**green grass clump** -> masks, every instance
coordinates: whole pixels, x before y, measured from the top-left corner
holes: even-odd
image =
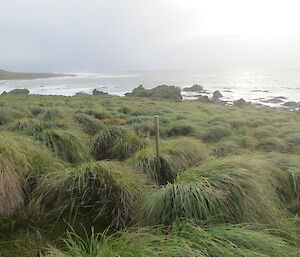
[[[86,133],[93,136],[94,135],[102,129],[103,129],[104,125],[99,121],[93,119],[86,115],[82,114],[79,114],[74,116],[75,121],[77,122],[84,131]]]
[[[54,167],[59,168],[63,167],[63,164],[58,162],[42,147],[33,141],[27,138],[7,133],[0,133],[0,179],[1,183],[0,192],[0,216],[9,216],[21,210],[29,199],[28,198],[35,186],[37,177],[42,173],[50,170]]]
[[[178,176],[173,184],[168,184],[159,189],[144,195],[137,208],[137,220],[146,224],[164,224],[168,225],[181,218],[192,218],[204,220],[215,220],[219,222],[228,222],[237,223],[248,222],[258,224],[267,224],[275,226],[280,225],[281,205],[275,190],[276,186],[276,181],[269,167],[271,163],[253,158],[237,157],[231,157],[208,162],[201,166],[191,168],[183,172]]]
[[[132,154],[146,146],[146,141],[134,133],[130,131],[120,127],[108,127],[103,129],[94,136],[91,141],[90,146],[90,150],[91,154],[96,160],[113,159],[123,159],[127,158]]]
[[[48,257],[86,256],[103,257],[101,256],[109,257],[122,256],[130,257],[147,256],[151,257],[168,256],[180,257],[184,256],[207,257],[216,257],[220,256],[229,257],[268,257],[294,257],[298,256],[297,248],[290,245],[283,239],[269,234],[263,231],[255,231],[245,226],[241,226],[221,225],[207,228],[198,226],[192,223],[185,222],[170,228],[159,227],[157,228],[133,228],[110,235],[93,233],[86,240],[73,233],[69,233],[67,240],[65,240],[66,250],[63,251],[53,248],[49,250]]]
[[[287,257],[292,256],[297,256],[299,252],[297,248],[293,246],[283,238],[269,234],[269,231],[254,230],[251,226],[241,225],[234,225],[224,224],[206,227],[198,226],[194,223],[184,222],[178,226],[173,228],[173,234],[188,241],[190,243],[192,243],[192,247],[203,251],[204,256],[208,256],[215,257],[219,256],[230,257],[242,257],[258,256],[272,257],[283,256]]]
[[[218,126],[213,126],[206,129],[201,136],[201,139],[205,142],[217,142],[221,140],[223,138],[227,136],[231,135],[231,131],[226,127]]]
[[[286,152],[287,148],[287,145],[284,140],[274,137],[266,137],[268,138],[263,138],[258,141],[255,147],[258,151],[259,150],[267,152],[275,151],[276,152]]]
[[[300,161],[298,156],[293,156],[280,154],[276,153],[273,153],[266,156],[265,158],[269,161],[277,168],[275,174],[277,181],[277,185],[276,190],[280,199],[281,199],[288,210],[296,214],[300,214]]]
[[[77,163],[83,160],[84,154],[82,150],[83,146],[79,140],[75,135],[70,132],[65,131],[56,129],[47,129],[35,135],[36,139],[44,143],[47,147],[49,149],[58,157],[62,159],[71,163]]]
[[[225,142],[220,142],[213,146],[212,151],[212,155],[216,157],[224,157],[231,154],[237,154],[238,152],[239,147],[238,146],[235,142],[229,141],[223,141]]]
[[[123,227],[131,220],[131,212],[134,201],[144,188],[143,180],[134,174],[120,163],[105,161],[99,162],[91,162],[82,164],[75,168],[64,170],[60,170],[45,175],[42,180],[36,192],[37,202],[40,202],[47,212],[53,215],[59,215],[65,212],[69,212],[69,217],[75,221],[78,215],[88,215],[95,220],[102,219],[109,222],[114,226],[118,228]]]
[[[30,120],[18,120],[13,122],[12,122],[8,124],[7,129],[9,131],[19,132],[23,132],[29,128],[32,123],[32,121]]]
[[[193,135],[196,131],[195,127],[191,126],[192,125],[182,124],[175,124],[173,125],[168,127],[165,132],[166,136],[170,137],[174,137],[183,136]]]
[[[8,123],[14,120],[14,119],[24,117],[25,114],[26,116],[26,113],[22,113],[21,111],[13,109],[14,108],[10,108],[2,107],[4,108],[0,108],[0,126]]]
[[[43,116],[42,119],[47,120],[51,120],[55,118],[59,118],[61,114],[59,110],[55,109],[50,109],[46,110],[46,111]]]
[[[131,161],[136,166],[137,170],[148,175],[150,178],[160,184],[165,184],[173,181],[179,173],[192,166],[203,162],[208,158],[207,151],[204,145],[197,141],[192,139],[179,138],[174,140],[167,140],[161,141],[161,147],[160,158],[157,160],[155,146],[151,145],[147,148],[139,151]]]

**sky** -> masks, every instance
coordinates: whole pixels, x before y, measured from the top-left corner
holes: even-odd
[[[269,67],[273,68],[300,67],[300,0],[132,0],[0,0],[0,69],[16,71],[85,72],[175,69],[209,69],[251,67]]]

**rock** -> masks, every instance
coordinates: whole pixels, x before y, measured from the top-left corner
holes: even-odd
[[[83,92],[78,92],[74,95],[78,96],[83,95],[89,95],[87,93]]]
[[[9,90],[8,94],[22,94],[27,95],[31,92],[27,89],[14,89],[10,91]]]
[[[249,92],[262,92],[266,93],[270,91],[264,90],[252,90]]]
[[[161,85],[149,90],[145,89],[141,84],[140,86],[136,88],[130,93],[126,93],[125,96],[142,97],[149,97],[155,99],[177,100],[181,100],[182,99],[181,94],[181,90],[178,88],[174,86]]]
[[[242,106],[247,105],[247,103],[242,97],[241,99],[233,101],[233,105],[236,106]]]
[[[274,97],[271,99],[262,100],[262,102],[269,103],[274,103],[275,104],[283,102],[281,99],[281,97]]]
[[[296,102],[292,101],[288,101],[290,102],[285,102],[283,105],[286,107],[292,108],[296,108],[300,107],[300,104]]]
[[[212,97],[214,100],[220,98],[224,96],[221,94],[219,90],[217,90],[213,92],[213,97]]]
[[[212,103],[212,100],[207,96],[202,96],[200,95],[197,100],[198,101],[202,103]]]
[[[4,92],[0,95],[6,95],[9,94],[5,91],[2,91]]]
[[[92,95],[108,95],[108,93],[101,91],[100,91],[96,89],[94,89],[92,93]]]
[[[191,87],[183,88],[183,91],[188,92],[204,92],[204,90],[202,86],[197,84],[195,84]]]

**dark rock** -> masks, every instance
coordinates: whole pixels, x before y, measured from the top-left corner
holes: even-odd
[[[197,100],[198,101],[202,103],[212,103],[212,100],[207,96],[202,96],[200,95]]]
[[[249,92],[265,92],[266,93],[270,91],[265,90],[252,90]]]
[[[155,99],[177,100],[181,100],[182,99],[181,94],[181,90],[178,88],[174,86],[161,85],[152,89],[146,90],[141,84],[140,86],[136,88],[130,93],[126,93],[125,96],[142,97],[149,97]]]
[[[292,101],[290,101],[283,104],[285,107],[293,108],[296,108],[300,107],[300,104],[296,102]]]
[[[14,89],[10,91],[9,90],[8,94],[22,94],[27,95],[31,92],[27,89]]]
[[[101,91],[100,91],[96,89],[94,89],[92,93],[92,95],[108,95],[108,93]]]
[[[9,94],[5,91],[2,91],[4,92],[0,95],[6,95]]]
[[[224,96],[221,94],[219,90],[217,90],[213,92],[213,97],[212,97],[214,100],[220,98]]]
[[[233,105],[236,106],[242,106],[247,105],[247,103],[242,97],[241,99],[233,101]]]
[[[275,104],[283,102],[281,99],[281,97],[274,97],[271,99],[262,100],[262,102],[269,103],[274,103]]]
[[[195,84],[191,87],[183,88],[183,91],[188,92],[203,92],[204,90],[202,86],[197,84]]]
[[[87,93],[81,92],[78,92],[74,95],[78,96],[83,95],[89,95]]]

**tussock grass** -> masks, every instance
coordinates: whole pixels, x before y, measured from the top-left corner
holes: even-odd
[[[288,210],[296,214],[300,214],[300,161],[298,156],[293,156],[280,154],[276,153],[273,153],[266,156],[265,158],[273,164],[276,169],[274,169],[277,182],[278,180],[276,190],[280,199],[281,199]]]
[[[71,163],[78,163],[84,159],[84,154],[82,150],[83,147],[79,140],[75,135],[70,132],[65,131],[56,129],[46,129],[35,135],[36,139],[44,143],[54,154],[62,159]]]
[[[235,154],[239,153],[239,147],[235,142],[229,141],[223,141],[225,142],[220,142],[215,145],[214,146],[212,149],[212,155],[216,157],[224,157],[231,154]]]
[[[24,114],[27,114],[20,111],[16,110],[12,108],[9,108],[3,107],[1,108],[0,109],[0,126],[8,123],[14,120],[14,119],[24,117]]]
[[[36,185],[37,176],[52,169],[52,167],[60,168],[64,166],[64,165],[56,160],[44,149],[32,141],[26,138],[7,133],[1,133],[0,136],[0,216],[8,216],[13,214],[22,209],[27,201],[28,196],[32,191]]]
[[[128,158],[132,154],[146,146],[147,142],[146,140],[140,137],[134,133],[126,129],[119,127],[107,127],[96,134],[92,139],[90,145],[90,150],[91,154],[96,160],[113,159],[123,159]]]
[[[46,110],[42,118],[42,119],[47,120],[53,120],[51,119],[59,118],[61,115],[60,111],[56,109],[49,109],[47,110]]]
[[[196,133],[196,129],[192,125],[184,124],[175,124],[168,127],[165,132],[166,136],[171,137],[185,136],[192,135]]]
[[[281,205],[275,190],[276,184],[276,180],[269,169],[270,163],[266,161],[258,160],[254,158],[236,157],[231,157],[208,162],[202,166],[190,168],[178,176],[173,184],[168,184],[163,187],[143,196],[137,208],[137,220],[145,224],[171,224],[175,221],[181,218],[192,218],[204,220],[211,220],[219,222],[228,222],[237,223],[246,222],[258,224],[268,224],[276,227],[280,225],[282,212],[280,210]]]
[[[104,124],[86,115],[83,114],[79,114],[74,116],[75,121],[78,123],[83,130],[83,131],[89,135],[94,135],[102,129],[103,129],[104,125]]]
[[[201,136],[201,139],[205,142],[217,142],[221,140],[224,137],[231,135],[231,131],[226,127],[218,125],[219,126],[213,126],[206,129]]]
[[[151,145],[147,148],[144,149],[138,152],[131,161],[132,164],[136,166],[137,170],[148,175],[150,178],[160,184],[165,184],[173,181],[179,173],[192,166],[203,162],[208,159],[207,151],[204,145],[192,139],[188,138],[180,138],[173,140],[167,140],[161,141],[161,148],[160,157],[158,160],[156,156],[155,146]]]
[[[119,232],[112,235],[92,233],[92,236],[87,239],[80,237],[73,233],[70,233],[65,243],[67,249],[63,251],[53,248],[49,252],[48,257],[85,256],[93,256],[97,257],[104,256],[110,257],[121,256],[131,257],[144,256],[151,256],[155,257],[162,256],[175,256],[179,257],[183,256],[212,257],[222,256],[227,257],[264,257],[276,257],[280,256],[287,257],[298,257],[297,248],[291,246],[280,237],[273,236],[263,231],[254,231],[245,226],[241,226],[221,225],[207,228],[198,226],[192,223],[185,222],[176,226],[167,229],[163,227],[153,228],[133,228],[129,230]]]
[[[275,151],[278,152],[286,152],[287,148],[287,146],[283,139],[278,138],[274,137],[266,137],[268,138],[263,138],[259,140],[255,147],[257,150],[261,150],[267,152]]]
[[[111,225],[118,228],[123,227],[131,220],[131,210],[135,200],[144,188],[144,179],[132,174],[130,170],[120,163],[104,161],[92,162],[82,164],[75,168],[64,170],[59,170],[45,175],[39,185],[36,192],[36,202],[41,203],[47,212],[53,215],[60,215],[64,212],[68,212],[72,220],[76,220],[77,215],[88,215],[95,220],[102,219],[110,221]]]

